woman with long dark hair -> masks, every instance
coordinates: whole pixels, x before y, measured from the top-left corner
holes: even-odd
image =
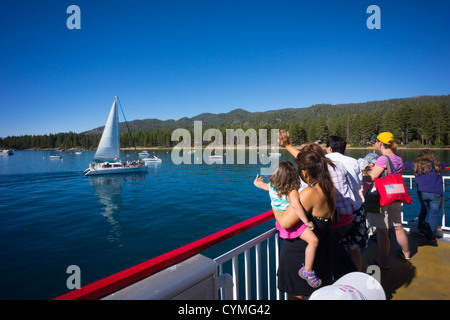
[[[312,151],[305,151],[298,154],[296,160],[299,174],[303,181],[307,183],[308,187],[304,188],[299,195],[301,204],[308,215],[315,225],[314,232],[319,240],[319,244],[316,252],[316,256],[314,262],[314,269],[317,275],[322,281],[322,286],[332,284],[331,253],[329,227],[334,219],[335,205],[335,189],[329,174],[327,160],[316,152]],[[312,294],[315,289],[299,276],[298,271],[298,266],[304,263],[306,242],[298,238],[296,239],[284,239],[280,257],[280,263],[278,271],[278,288],[282,291],[287,292],[290,299],[301,299]],[[288,207],[285,212],[274,211],[275,218],[282,228],[290,228],[300,220],[292,208]]]
[[[300,183],[300,179],[296,168],[294,164],[288,161],[281,161],[276,167],[270,179],[269,183],[265,183],[263,178],[257,175],[254,184],[258,188],[269,191],[272,207],[278,211],[283,212],[289,206],[293,207],[300,220],[294,227],[287,229],[282,229],[277,221],[276,227],[279,232],[279,237],[283,239],[288,239],[299,238],[308,243],[305,252],[305,261],[299,272],[300,276],[304,279],[308,281],[309,285],[315,288],[321,286],[321,280],[315,274],[313,268],[315,254],[318,244],[318,240],[315,234],[313,233],[314,225],[311,221],[309,221],[300,202],[298,190]]]

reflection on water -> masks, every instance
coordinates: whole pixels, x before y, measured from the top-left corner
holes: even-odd
[[[122,247],[121,240],[122,230],[120,220],[120,214],[122,207],[122,184],[125,182],[145,181],[145,173],[135,173],[133,174],[102,175],[100,176],[89,176],[90,184],[95,187],[96,193],[99,198],[100,203],[104,206],[104,210],[101,213],[107,220],[111,227],[110,235],[108,237],[108,241],[112,242],[116,242]]]
[[[155,172],[162,166],[162,162],[146,162],[146,165],[148,169],[148,172]]]

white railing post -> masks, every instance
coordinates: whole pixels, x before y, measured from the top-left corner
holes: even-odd
[[[267,252],[267,283],[268,289],[267,287],[268,293],[268,298],[266,299],[270,300],[271,298],[271,285],[270,268],[270,238],[268,238],[267,241],[267,248],[266,246]]]
[[[446,180],[450,180],[450,177],[446,176],[447,177],[443,177],[443,188],[442,211],[443,214],[442,219],[442,230],[450,230],[450,226],[446,226],[446,222],[445,205],[445,186]]]
[[[279,266],[279,254],[280,256],[279,249],[279,235],[278,232],[275,236],[275,269],[278,270]],[[280,291],[278,288],[278,277],[276,277],[276,296],[277,300],[280,300]]]
[[[233,294],[233,300],[238,300],[239,298],[239,280],[238,261],[238,257],[236,256],[235,255],[232,259],[232,276],[234,281]]]
[[[249,251],[250,249],[244,251],[245,274],[245,294],[246,300],[251,300],[251,280],[250,261],[250,256]]]
[[[261,258],[260,243],[257,243],[255,247],[255,262],[256,266],[255,270],[256,276],[256,300],[261,300]]]

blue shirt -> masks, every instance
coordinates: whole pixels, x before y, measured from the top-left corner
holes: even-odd
[[[442,177],[437,174],[434,168],[433,164],[430,171],[425,174],[419,175],[415,175],[417,190],[421,192],[425,192],[438,194],[443,195],[443,182]],[[414,172],[413,167],[413,162],[404,162],[404,168]],[[446,164],[441,162],[442,169],[446,168]]]

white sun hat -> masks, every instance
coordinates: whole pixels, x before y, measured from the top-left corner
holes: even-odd
[[[369,163],[370,162],[365,159],[360,158],[357,160],[360,167],[360,169],[361,171],[365,169],[369,164]]]
[[[309,299],[310,300],[386,300],[386,295],[380,283],[373,277],[368,274],[361,272],[353,272],[345,275],[332,284],[321,288],[313,292]]]

